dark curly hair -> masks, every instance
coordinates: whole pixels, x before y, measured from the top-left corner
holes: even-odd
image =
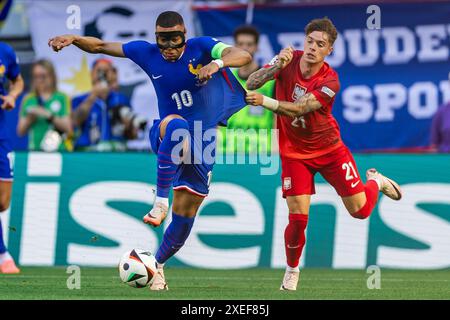
[[[242,25],[235,29],[233,35],[235,41],[236,41],[238,36],[242,34],[248,34],[254,37],[256,45],[257,43],[258,45],[260,34],[256,27],[255,27],[251,25]]]

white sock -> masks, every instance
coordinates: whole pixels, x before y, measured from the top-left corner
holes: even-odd
[[[8,251],[4,252],[6,253],[0,254],[0,264],[1,264],[6,261],[8,260],[12,260],[12,256],[10,255]]]
[[[158,269],[162,269],[164,267],[164,263],[158,263],[157,261],[156,265]]]
[[[169,206],[169,202],[168,198],[160,197],[156,196],[155,199],[155,203],[159,202],[164,204],[168,207]]]
[[[289,266],[287,266],[286,269],[287,271],[292,272],[299,272],[299,268],[298,266],[293,268]]]

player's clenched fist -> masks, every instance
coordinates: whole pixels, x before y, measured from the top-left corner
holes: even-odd
[[[49,38],[48,45],[56,52],[57,52],[61,50],[65,47],[71,45],[75,39],[75,36],[73,35],[60,35],[62,36],[57,36],[50,39]]]
[[[263,104],[263,95],[259,93],[251,91],[248,91],[246,95],[246,101],[249,105],[258,106]]]
[[[219,68],[218,64],[212,62],[208,64],[200,69],[198,73],[198,77],[200,81],[206,81],[210,79],[211,79],[212,75],[218,71],[219,69]]]
[[[282,49],[278,55],[278,62],[280,67],[283,68],[287,66],[291,61],[293,58],[293,54],[294,50],[292,47],[289,47]]]

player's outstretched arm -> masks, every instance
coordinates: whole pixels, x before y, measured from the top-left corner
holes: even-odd
[[[93,37],[89,37],[74,35],[61,35],[49,39],[48,44],[55,52],[57,52],[68,46],[72,44],[76,46],[82,50],[89,53],[101,53],[117,57],[125,57],[122,48],[122,43],[116,42],[107,42],[97,38]]]
[[[255,90],[263,86],[267,82],[274,79],[277,72],[278,72],[289,64],[293,57],[293,53],[294,51],[292,47],[288,47],[283,49],[282,49],[278,55],[272,59],[270,63],[270,67],[265,67],[258,70],[251,74],[247,80],[246,85],[249,90]]]
[[[268,68],[262,68],[256,71],[250,75],[246,83],[247,88],[250,90],[255,90],[259,88],[265,84],[267,82],[275,78],[275,74],[280,70],[281,70],[281,66],[278,64],[276,64]]]
[[[294,102],[280,101],[267,97],[259,93],[255,92],[248,92],[246,98],[247,103],[256,106],[261,105],[265,108],[270,110],[278,114],[283,115],[294,117],[301,116],[321,108],[322,106],[321,104],[312,93],[308,93],[303,96]]]
[[[223,51],[221,55],[221,58],[225,67],[241,67],[245,65],[251,63],[252,59],[251,55],[247,52],[246,51],[236,47],[228,47],[223,50]]]
[[[202,81],[206,81],[211,79],[212,75],[220,70],[220,68],[227,67],[240,67],[247,64],[251,62],[252,58],[249,53],[241,49],[234,47],[227,47],[221,52],[220,59],[214,60],[200,69],[198,75],[199,79]]]

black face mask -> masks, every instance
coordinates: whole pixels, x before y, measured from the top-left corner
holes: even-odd
[[[177,49],[183,47],[185,44],[185,36],[184,32],[178,31],[173,31],[169,32],[155,32],[157,45],[160,49],[170,49],[168,48]],[[181,37],[182,41],[178,44],[175,44],[173,40],[174,40],[178,37]]]

